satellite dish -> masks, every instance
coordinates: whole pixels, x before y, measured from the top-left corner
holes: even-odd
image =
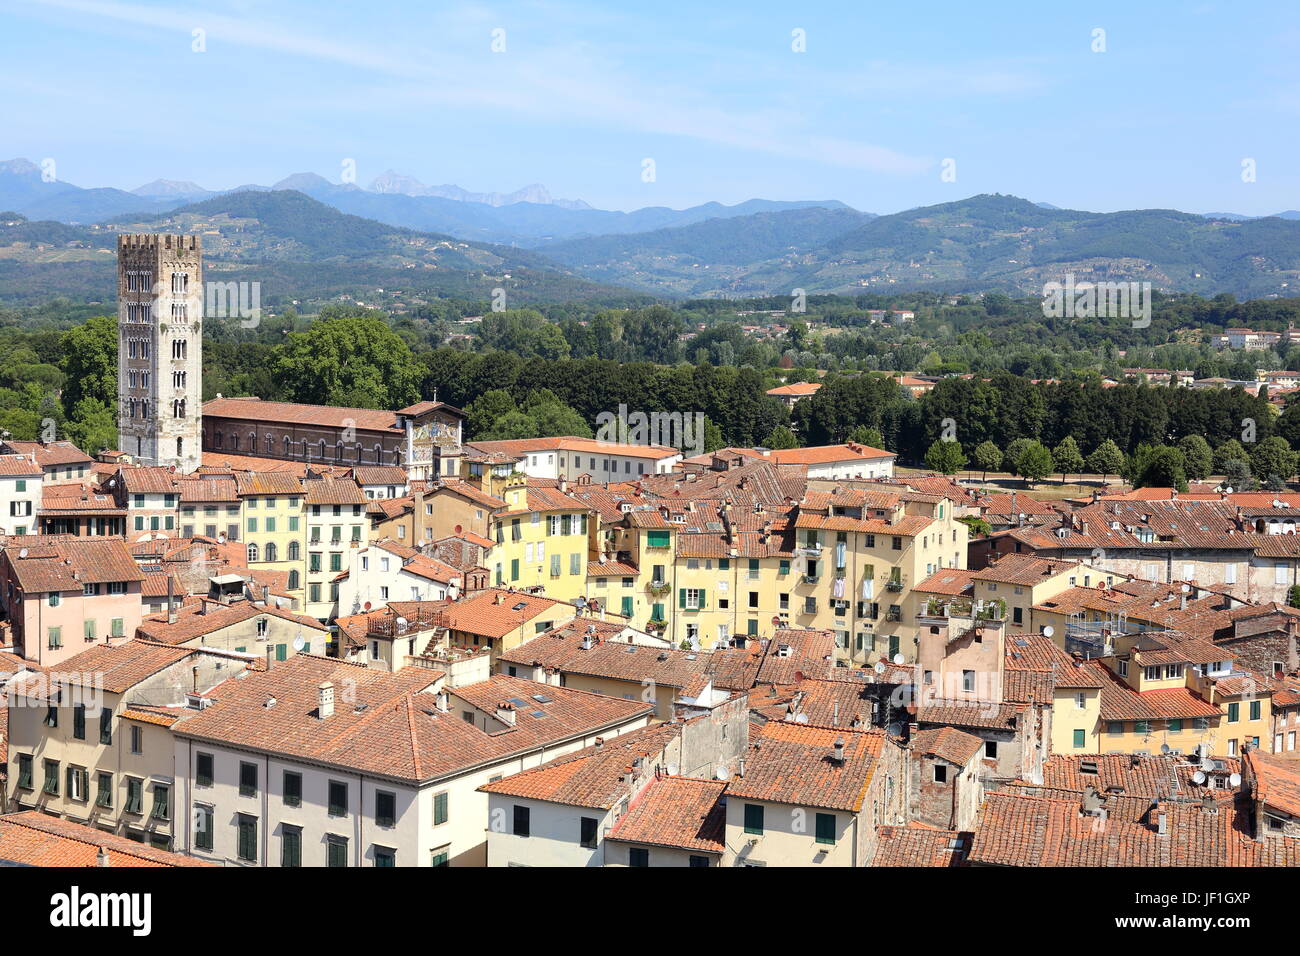
[[[795,718],[795,722],[801,724],[808,724],[808,715],[805,713],[798,713]]]
[[[678,765],[673,763],[669,763],[666,768],[669,775],[672,776],[676,776],[678,773]]]
[[[364,605],[364,610],[368,612],[373,608],[371,602],[367,601]]]
[[[1197,785],[1202,785],[1207,781],[1207,776],[1203,771],[1197,770],[1192,776],[1192,782]]]
[[[1043,636],[1050,638],[1054,635],[1054,628],[1049,625],[1043,628],[1042,632]]]
[[[1162,754],[1166,754],[1170,753],[1171,749],[1167,743],[1161,745],[1161,750]]]
[[[1230,785],[1234,788],[1240,786],[1242,779],[1240,773],[1232,773],[1229,778]]]
[[[1214,769],[1214,761],[1207,756],[1201,758],[1200,765],[1201,770],[1209,771]]]
[[[725,780],[729,779],[730,774],[725,765],[718,765],[715,769],[715,778],[718,780]]]
[[[893,656],[892,661],[895,665],[901,665],[904,663],[905,659],[901,653],[898,653]]]
[[[28,549],[24,547],[20,549],[19,554],[19,558],[26,558],[28,555]]]
[[[1191,586],[1187,583],[1183,583],[1181,586],[1181,591],[1184,593],[1189,593],[1191,590]]]
[[[878,675],[883,675],[886,671],[886,665],[882,662],[878,661],[874,666],[874,672]]]
[[[301,653],[307,645],[301,633],[294,638],[293,645],[295,651]]]

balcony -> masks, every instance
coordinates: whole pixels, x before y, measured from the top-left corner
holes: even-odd
[[[888,591],[895,592],[902,592],[904,585],[901,579],[890,579],[885,586]]]
[[[656,597],[661,597],[669,594],[671,590],[671,586],[663,581],[652,581],[646,584],[646,589],[649,594]]]

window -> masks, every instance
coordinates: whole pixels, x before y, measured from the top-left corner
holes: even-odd
[[[327,839],[327,866],[335,868],[345,868],[347,864],[347,838],[331,835]]]
[[[396,815],[396,796],[393,792],[383,791],[376,791],[375,798],[375,821],[377,826],[384,827],[395,827]],[[435,797],[435,807],[437,802],[437,797]]]
[[[257,859],[257,818],[244,814],[239,814],[237,819],[238,835],[237,857],[241,860],[255,863]]]
[[[45,726],[53,728],[57,728],[58,724],[58,709],[56,705],[47,705],[45,718],[42,720]]]
[[[283,777],[283,801],[286,806],[297,807],[301,806],[302,798],[302,778],[301,773],[285,771]]]
[[[143,805],[143,780],[132,777],[127,777],[127,799],[124,808],[125,812],[133,814],[141,814]]]
[[[947,765],[936,763],[933,767],[933,781],[939,783],[947,783]]]
[[[195,774],[197,787],[206,788],[213,786],[214,778],[214,758],[212,754],[201,752],[196,754]]]
[[[143,731],[141,727],[137,725],[130,726],[130,753],[139,755],[143,753],[143,746],[142,737]]]
[[[291,868],[301,867],[301,828],[296,826],[283,825],[281,836],[281,866]]]
[[[690,855],[688,865],[691,867],[701,867],[708,868],[711,864],[709,858],[701,855]]]
[[[1240,717],[1240,702],[1232,702],[1228,704],[1228,722],[1230,723],[1239,721]]]
[[[73,739],[85,740],[86,736],[86,729],[85,708],[83,704],[74,705],[73,712]]]
[[[240,767],[239,788],[240,796],[256,796],[258,789],[258,768],[256,764],[247,762],[241,762]]]
[[[100,720],[100,744],[112,745],[112,710],[107,707],[101,709]]]
[[[998,755],[998,745],[996,741],[986,741],[984,747],[984,755],[986,759],[992,759],[996,760]]]
[[[1081,729],[1073,729],[1072,744],[1075,749],[1081,749],[1085,747],[1086,743],[1086,737],[1085,730]]]
[[[19,789],[28,790],[32,790],[32,755],[28,754],[20,754],[18,759],[19,767],[18,783],[17,785]]]
[[[594,818],[582,817],[580,820],[580,845],[585,848],[596,849],[598,842],[598,821]]]
[[[449,866],[449,849],[445,847],[431,851],[431,866],[436,867],[445,867]]]
[[[635,847],[630,847],[628,853],[628,863],[629,867],[649,867],[649,850],[645,848]]]
[[[151,818],[158,821],[170,821],[170,786],[156,783],[154,787],[154,799]]]
[[[757,804],[744,804],[744,833],[761,835],[764,831],[764,806]]]
[[[330,780],[328,787],[328,815],[337,817],[346,816],[348,809],[348,786],[346,782]]]
[[[1249,719],[1253,721],[1261,719],[1261,711],[1262,709],[1260,700],[1253,700],[1249,702]]]
[[[48,759],[44,761],[44,768],[45,776],[43,789],[44,793],[57,796],[59,784],[59,762]]]
[[[85,802],[88,798],[88,773],[85,769],[69,766],[67,772],[67,798],[79,802]]]
[[[449,809],[448,804],[449,796],[448,792],[445,791],[435,794],[433,811],[434,815],[434,825],[440,825],[446,823],[449,818]]]
[[[820,844],[829,844],[833,845],[836,841],[836,819],[835,814],[817,813],[815,819],[815,841]]]
[[[395,861],[396,851],[391,848],[376,845],[373,847],[374,857],[374,867],[395,867]]]
[[[96,806],[104,808],[112,808],[113,784],[112,774],[107,772],[99,772],[97,775],[97,787]]]
[[[512,831],[514,835],[524,837],[530,837],[530,808],[525,806],[518,805],[514,805],[513,810],[513,826]]]

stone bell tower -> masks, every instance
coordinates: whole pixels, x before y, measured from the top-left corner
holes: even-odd
[[[195,472],[201,461],[201,348],[203,297],[201,238],[196,235],[143,234],[118,236],[118,399],[119,449],[143,465],[173,466],[181,473]]]

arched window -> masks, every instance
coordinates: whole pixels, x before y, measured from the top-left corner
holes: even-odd
[[[326,441],[322,438],[319,443],[319,459],[323,461],[326,456]]]
[[[343,442],[340,440],[336,442],[335,456],[337,460],[342,461],[344,452],[344,447]]]
[[[269,456],[274,454],[274,441],[271,434],[267,433],[264,437],[265,452]]]
[[[293,561],[300,560],[300,546],[298,541],[295,540],[290,542],[288,549],[288,560]]]
[[[378,441],[374,446],[375,464],[382,464],[382,446]]]
[[[297,570],[290,570],[288,578],[288,590],[293,591],[298,590],[300,586],[299,573]]]
[[[247,547],[247,559],[250,563],[259,561],[259,551],[258,546],[254,543],[250,543]]]
[[[273,562],[277,560],[277,546],[273,543],[268,543],[265,548],[265,560],[269,562]]]
[[[215,445],[216,449],[222,449],[224,437],[222,431],[216,431],[214,435]]]
[[[248,435],[248,446],[250,453],[256,454],[257,446],[255,431],[251,431]]]
[[[283,455],[287,458],[292,458],[292,443],[289,437],[287,435],[283,437]]]
[[[231,441],[232,443],[232,450],[238,452],[240,445],[240,441],[238,433],[232,435]]]

